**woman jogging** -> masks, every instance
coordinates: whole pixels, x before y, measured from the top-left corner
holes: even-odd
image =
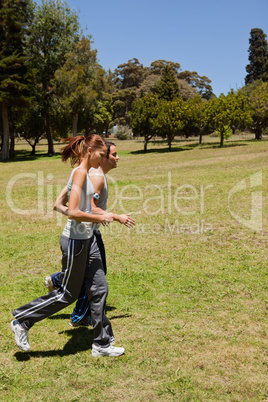
[[[61,288],[37,299],[17,309],[13,313],[15,319],[11,323],[11,328],[15,335],[16,344],[21,350],[28,351],[30,347],[28,339],[28,330],[36,323],[68,306],[77,300],[84,278],[91,308],[91,314],[93,326],[93,335],[92,356],[121,356],[125,350],[111,345],[114,340],[111,324],[105,313],[105,306],[108,289],[100,254],[92,228],[92,222],[99,223],[113,222],[113,214],[91,215],[90,210],[90,202],[93,195],[93,187],[87,173],[91,167],[98,168],[102,159],[107,154],[104,140],[95,134],[86,138],[82,136],[74,137],[67,139],[68,144],[62,149],[62,160],[66,162],[70,158],[72,166],[78,163],[78,167],[73,170],[67,183],[68,193],[68,220],[62,234],[60,242],[62,253],[62,269],[63,275]]]
[[[107,151],[106,157],[102,159],[99,169],[91,168],[88,173],[94,189],[94,195],[91,201],[91,210],[96,213],[101,214],[105,214],[108,200],[108,185],[106,175],[111,170],[117,168],[119,157],[117,153],[116,145],[114,143],[106,141]],[[83,283],[78,299],[70,318],[69,324],[74,327],[82,325],[83,326],[87,326],[92,325],[90,313],[90,307],[85,284]],[[107,273],[105,248],[99,228],[100,224],[93,224],[93,231],[100,253],[105,274]],[[65,215],[68,215],[68,205],[67,207],[68,198],[67,194],[68,190],[67,185],[57,198],[54,207],[55,210]],[[62,273],[58,272],[46,277],[45,280],[45,284],[49,291],[50,292],[61,287],[61,279]],[[118,222],[124,225],[128,228],[132,228],[135,224],[135,220],[128,215],[130,214],[113,214],[113,219]]]

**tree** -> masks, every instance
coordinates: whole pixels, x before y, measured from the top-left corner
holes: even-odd
[[[214,96],[212,90],[211,81],[208,77],[204,76],[200,76],[196,71],[192,72],[188,71],[180,71],[181,67],[179,63],[163,60],[158,60],[151,63],[149,70],[147,74],[152,75],[159,76],[163,73],[163,69],[168,66],[172,69],[178,81],[181,97],[183,91],[184,95],[183,98],[188,99],[195,96],[191,94],[198,94],[205,99],[209,99]]]
[[[112,96],[113,117],[113,121],[115,125],[129,125],[129,113],[132,109],[132,105],[133,101],[137,98],[137,94],[135,88],[126,88],[128,89],[119,90],[113,93]]]
[[[182,79],[177,79],[178,84],[179,88],[180,97],[185,101],[186,101],[189,99],[191,99],[197,96],[197,94],[195,90],[186,80]]]
[[[210,80],[204,76],[200,76],[195,72],[180,72],[181,68],[180,64],[175,62],[163,60],[157,60],[151,63],[150,67],[144,67],[140,64],[138,59],[134,58],[126,63],[119,65],[115,72],[113,95],[114,103],[114,120],[115,124],[129,124],[127,116],[131,109],[132,102],[137,98],[141,98],[145,95],[152,94],[158,94],[159,98],[170,100],[180,97],[184,100],[193,98],[197,95],[209,100],[213,95]]]
[[[137,98],[138,94],[138,90],[145,76],[146,71],[143,66],[138,59],[134,58],[125,63],[120,65],[115,69],[114,74],[114,80],[115,88],[112,99],[113,97],[114,124],[121,125],[129,125],[129,119],[128,115],[131,110],[132,106],[132,102]]]
[[[130,114],[130,124],[134,135],[137,136],[139,135],[144,137],[144,152],[146,152],[148,143],[151,138],[155,135],[156,131],[156,121],[158,114],[158,107],[159,101],[157,97],[152,95],[153,94],[149,94],[144,96],[140,99],[136,99],[133,103],[132,110]]]
[[[261,28],[253,28],[250,33],[250,37],[249,42],[250,44],[248,52],[249,52],[249,63],[246,67],[247,75],[245,78],[245,85],[249,84],[257,80],[261,79],[264,81],[268,81],[268,44],[266,39],[266,35]]]
[[[104,132],[107,136],[110,128],[111,128],[112,116],[112,106],[111,99],[112,98],[108,97],[105,99],[99,100],[97,103],[96,110],[94,114],[94,122],[93,127],[96,133],[100,135],[104,134]]]
[[[32,149],[31,156],[34,156],[36,151],[36,146],[45,132],[44,121],[42,117],[41,110],[39,103],[35,100],[33,100],[27,109],[23,110],[23,112],[17,109],[16,117],[14,120],[16,131],[21,134],[31,147]]]
[[[248,102],[245,96],[241,92],[236,94],[233,90],[226,95],[221,94],[219,98],[214,98],[207,102],[206,108],[207,120],[216,129],[219,134],[220,138],[220,147],[222,147],[225,138],[225,134],[229,132],[229,128],[233,127],[236,128],[243,128],[248,126],[252,123],[251,113]]]
[[[177,77],[181,68],[180,64],[175,62],[163,60],[157,60],[153,62],[152,62],[149,70],[150,74],[158,75],[162,75],[162,74],[164,67],[169,66],[173,71],[176,77]]]
[[[203,98],[208,100],[209,99],[214,96],[212,90],[212,86],[210,85],[211,81],[208,77],[204,76],[199,76],[197,72],[196,71],[192,72],[191,72],[187,70],[178,74],[178,78],[184,80],[195,90],[196,94],[198,94]]]
[[[0,103],[1,107],[3,128],[2,133],[2,161],[10,158],[9,142],[10,140],[10,129],[12,125],[10,117],[11,115],[11,107],[18,105],[25,105],[28,97],[26,58],[24,51],[25,47],[25,39],[31,14],[31,4],[30,0],[2,0],[0,4],[0,94]],[[13,154],[13,146],[11,150]]]
[[[73,50],[75,45],[79,39],[79,29],[78,18],[76,14],[70,10],[65,2],[61,0],[42,0],[42,4],[37,7],[31,27],[29,40],[27,42],[27,49],[30,61],[31,67],[35,69],[37,73],[35,77],[36,83],[40,90],[42,106],[42,114],[44,121],[45,129],[48,142],[48,154],[54,154],[54,148],[50,117],[51,109],[51,105],[53,101],[53,93],[52,82],[55,72],[65,63],[65,55],[69,52]]]
[[[255,140],[262,140],[262,133],[264,129],[268,127],[268,82],[263,82],[260,80],[254,82],[251,84],[247,85],[239,91],[245,94],[248,100],[251,112],[252,122],[250,127],[255,134]]]
[[[196,95],[195,97],[187,100],[184,104],[183,113],[182,118],[184,123],[183,132],[187,137],[193,134],[199,134],[199,143],[202,144],[202,136],[207,128],[207,120],[205,111],[206,109],[207,101],[201,98],[200,96]]]
[[[145,72],[145,70],[142,64],[140,64],[138,59],[134,58],[126,63],[120,65],[116,68],[114,72],[115,76],[115,82],[118,89],[137,88],[139,87],[143,80]]]
[[[143,97],[144,95],[148,95],[149,93],[154,94],[158,93],[157,92],[157,88],[161,75],[155,74],[148,74],[144,79],[140,86],[138,90],[138,95],[139,97]]]
[[[183,115],[184,102],[179,98],[172,101],[168,101],[163,99],[159,101],[157,112],[157,118],[155,123],[156,133],[162,137],[167,139],[169,152],[171,149],[172,142],[175,136],[181,134],[184,126]]]
[[[169,65],[165,65],[162,70],[162,74],[157,87],[157,92],[159,99],[163,99],[169,101],[171,101],[178,97],[179,97],[179,88],[173,68]]]
[[[78,135],[78,123],[79,115],[86,113],[86,109],[94,107],[96,102],[97,94],[93,87],[93,81],[98,67],[97,60],[97,50],[91,50],[91,43],[89,38],[82,37],[80,41],[76,45],[73,51],[65,55],[66,60],[63,66],[58,69],[55,73],[55,89],[56,93],[60,98],[60,103],[65,112],[71,115],[72,119],[72,123],[73,136]]]

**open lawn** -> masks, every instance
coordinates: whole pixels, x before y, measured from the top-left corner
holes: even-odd
[[[131,212],[136,221],[136,228],[129,230],[115,222],[102,231],[107,253],[109,292],[107,314],[113,325],[117,345],[126,348],[126,354],[119,358],[95,358],[91,356],[92,328],[72,328],[67,324],[73,306],[35,325],[29,333],[31,349],[27,354],[16,347],[10,325],[13,309],[45,293],[44,276],[59,270],[61,256],[59,240],[66,219],[52,211],[55,197],[65,185],[71,168],[61,162],[59,154],[51,158],[41,154],[47,150],[46,144],[38,146],[39,158],[30,158],[24,150],[27,146],[22,140],[16,145],[18,161],[0,164],[0,208],[1,330],[0,400],[9,401],[268,401],[267,249],[268,219],[268,140],[256,142],[246,136],[235,137],[226,142],[224,148],[218,148],[218,139],[205,136],[203,145],[197,145],[197,139],[175,141],[172,152],[166,152],[166,146],[159,142],[149,144],[148,154],[141,153],[142,141],[116,141],[120,157],[119,167],[108,174],[110,196],[109,209],[118,212]]]

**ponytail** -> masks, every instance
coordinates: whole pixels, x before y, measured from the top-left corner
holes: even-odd
[[[98,135],[93,134],[87,137],[81,136],[72,137],[62,140],[68,144],[65,147],[61,149],[61,158],[63,162],[67,162],[68,159],[70,159],[72,168],[76,164],[80,163],[81,159],[85,154],[88,148],[90,147],[94,149],[102,148],[106,146],[104,139]]]

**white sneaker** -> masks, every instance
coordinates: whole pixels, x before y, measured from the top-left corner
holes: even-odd
[[[30,348],[30,347],[28,339],[28,331],[23,328],[19,323],[18,320],[13,320],[11,323],[11,328],[13,332],[15,335],[15,341],[17,345],[20,349],[24,351],[28,351]]]
[[[97,357],[105,356],[116,357],[123,355],[125,353],[125,349],[123,348],[112,346],[110,345],[106,347],[103,347],[97,346],[93,344],[92,347],[92,356]]]

